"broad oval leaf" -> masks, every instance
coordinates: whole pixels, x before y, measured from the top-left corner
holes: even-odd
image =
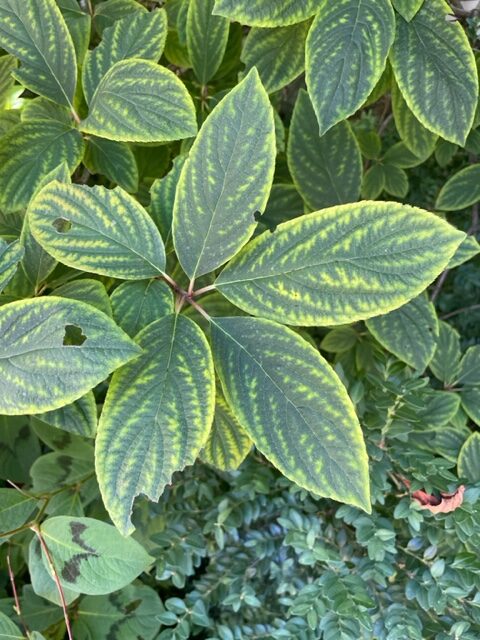
[[[195,74],[199,82],[204,86],[214,76],[221,64],[227,44],[230,24],[228,20],[218,15],[212,15],[215,0],[189,0],[186,28],[186,38],[188,55]]]
[[[41,597],[52,602],[58,606],[62,605],[59,591],[54,579],[47,570],[43,562],[42,553],[42,549],[38,537],[33,537],[29,544],[28,553],[28,569],[32,587],[36,594]],[[63,588],[63,596],[67,605],[71,604],[74,600],[78,598],[79,594],[67,588]]]
[[[441,189],[435,204],[436,209],[450,211],[455,211],[463,209],[472,205],[480,200],[480,164],[474,164],[461,170],[450,177]]]
[[[448,140],[463,146],[471,128],[478,100],[478,81],[475,61],[471,47],[461,25],[457,22],[446,21],[446,17],[450,10],[449,5],[443,0],[427,0],[410,23],[400,18],[397,21],[397,32],[391,55],[391,61],[398,86],[409,107],[417,119],[428,129]]]
[[[273,111],[257,72],[254,68],[219,104],[208,117],[194,143],[182,171],[177,188],[173,217],[173,238],[179,260],[186,274],[192,279],[212,271],[231,258],[251,236],[256,226],[255,212],[264,210],[273,179],[276,153]]]
[[[103,1],[95,5],[94,24],[96,31],[101,35],[103,35],[104,30],[115,25],[116,21],[126,18],[127,16],[131,19],[138,13],[145,13],[148,11],[146,7],[139,3],[138,0],[101,0]]]
[[[460,451],[458,459],[458,473],[460,477],[465,478],[472,484],[480,482],[480,434],[474,431],[464,443]]]
[[[119,61],[132,58],[158,61],[163,51],[167,33],[167,19],[165,10],[162,9],[150,12],[137,12],[126,18],[116,21],[113,26],[104,30],[100,44],[88,53],[82,71],[82,83],[86,101],[90,103],[97,87],[101,80],[113,65]]]
[[[47,174],[56,169],[61,161],[65,161],[69,171],[73,172],[80,162],[84,151],[84,144],[81,134],[69,124],[53,120],[42,119],[29,121],[16,126],[0,139],[0,165],[3,169],[0,173],[0,208],[7,213],[17,211],[27,206],[30,200]]]
[[[81,131],[112,140],[128,142],[165,142],[195,136],[197,127],[194,104],[185,86],[173,72],[153,62],[145,60],[130,59],[118,62],[104,75],[92,97],[88,116],[81,124]]]
[[[97,427],[97,412],[96,401],[93,392],[90,391],[82,397],[72,403],[49,412],[37,414],[36,418],[58,429],[87,438],[94,438]]]
[[[359,199],[363,171],[362,160],[359,146],[348,122],[341,122],[320,137],[318,133],[318,123],[307,92],[302,90],[298,95],[291,121],[287,152],[288,164],[294,183],[305,202],[312,211],[335,205],[355,201]]]
[[[17,415],[45,412],[67,405],[81,397],[118,367],[141,353],[141,349],[110,319],[99,311],[80,302],[50,296],[13,302],[0,307],[0,414]]]
[[[55,0],[0,0],[0,38],[3,48],[21,60],[22,66],[14,72],[15,77],[27,88],[60,104],[71,107],[74,99],[77,76],[77,67],[73,42],[63,17]]]
[[[360,507],[370,512],[368,468],[368,460],[361,430],[351,402],[344,387],[331,367],[316,350],[292,330],[267,320],[237,317],[216,319],[211,324],[212,345],[215,363],[227,401],[257,448],[288,478],[312,492]]]
[[[112,190],[99,186],[71,185],[53,181],[41,190],[33,200],[28,210],[31,231],[38,242],[57,260],[76,269],[123,279],[134,280],[157,276],[165,269],[165,252],[162,239],[155,225],[143,207],[130,195],[118,187]]]
[[[264,86],[268,93],[275,92],[290,83],[304,71],[305,65],[305,42],[310,24],[309,20],[298,24],[285,27],[271,28],[255,28],[251,29],[245,41],[240,60],[245,63],[247,72],[253,67],[256,67]]]
[[[435,377],[449,386],[452,386],[453,382],[457,379],[461,360],[460,337],[457,331],[447,323],[443,321],[439,321],[439,332],[435,352],[429,366]]]
[[[47,519],[41,526],[41,531],[62,584],[73,591],[90,595],[100,595],[113,592],[126,586],[149,566],[153,561],[140,544],[131,538],[124,538],[113,526],[92,518],[75,518],[60,516]],[[48,563],[42,551],[44,565],[48,568]]]
[[[310,214],[280,225],[273,234],[265,233],[254,240],[225,268],[216,281],[217,288],[232,302],[249,313],[266,317],[288,324],[304,326],[344,324],[388,312],[399,307],[422,292],[444,268],[465,235],[441,219],[423,210],[391,202],[363,202],[356,204],[343,205]]]
[[[215,5],[214,13],[251,26],[260,27],[274,27],[290,25],[304,20],[310,17],[319,10],[322,0],[216,0]]]
[[[103,283],[99,280],[91,278],[80,278],[66,283],[54,289],[53,295],[79,300],[95,307],[110,317],[112,317],[112,310],[109,296]]]
[[[0,534],[4,535],[7,531],[11,531],[23,525],[29,518],[36,507],[37,503],[37,499],[20,492],[16,489],[4,488],[0,488]]]
[[[439,332],[438,321],[434,306],[430,303],[426,295],[422,294],[407,304],[385,315],[371,318],[366,321],[367,327],[372,334],[386,349],[417,370],[423,372],[431,360],[436,349],[436,338]]]
[[[396,84],[395,82],[392,91],[392,107],[397,130],[402,140],[405,144],[414,154],[420,158],[426,158],[430,156],[434,149],[438,138],[436,134],[425,128],[419,121],[411,111]]]
[[[0,292],[3,290],[13,277],[17,269],[18,264],[22,259],[25,251],[23,246],[18,240],[8,244],[2,239],[0,237]]]
[[[366,100],[379,80],[385,68],[389,50],[394,38],[395,26],[394,12],[389,0],[321,0],[318,13],[309,32],[306,44],[306,82],[322,135],[335,124],[353,114]]]
[[[137,495],[144,494],[154,501],[158,500],[166,484],[170,482],[173,473],[193,463],[208,438],[214,410],[214,373],[210,348],[200,328],[186,317],[172,314],[147,326],[135,339],[145,354],[131,364],[124,367],[113,376],[101,415],[96,442],[96,472],[105,506],[113,522],[125,536],[134,530],[130,519],[134,500]]]

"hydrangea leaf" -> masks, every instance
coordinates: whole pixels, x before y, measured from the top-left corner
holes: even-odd
[[[480,200],[480,164],[473,164],[463,169],[452,175],[442,187],[436,201],[435,206],[437,209],[449,211],[457,211],[468,207]]]
[[[392,3],[396,11],[408,22],[412,20],[423,4],[425,0],[392,0]]]
[[[216,0],[214,13],[247,25],[257,27],[274,27],[291,25],[303,21],[319,11],[322,4],[321,0],[284,0],[280,2],[276,0]]]
[[[97,410],[95,397],[92,391],[89,392],[74,402],[58,409],[44,413],[38,414],[35,417],[43,422],[54,427],[82,437],[89,438],[95,437],[97,426]]]
[[[24,248],[18,240],[9,244],[0,238],[0,292],[3,290],[13,277],[17,269],[18,263],[22,260],[24,253]]]
[[[460,477],[465,478],[472,484],[480,482],[480,434],[474,431],[464,443],[460,451],[458,459],[458,473]]]
[[[135,193],[138,191],[139,173],[134,153],[128,144],[106,139],[100,138],[96,136],[89,136],[83,161],[85,165],[92,174],[101,174],[105,176],[110,180],[130,193]]]
[[[392,90],[392,107],[397,130],[402,140],[409,149],[417,156],[425,159],[431,155],[436,145],[438,139],[437,135],[423,126],[411,111],[396,84],[394,82]]]
[[[220,66],[226,49],[230,25],[228,20],[218,15],[212,15],[215,0],[189,0],[186,30],[186,38],[188,55],[194,72],[199,82],[204,86],[214,76]]]

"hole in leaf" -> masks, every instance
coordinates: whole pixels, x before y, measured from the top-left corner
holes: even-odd
[[[71,229],[73,225],[71,221],[65,218],[59,217],[53,221],[52,225],[56,230],[59,233],[66,233]]]
[[[80,346],[86,341],[87,337],[83,333],[81,328],[75,325],[65,325],[65,332],[63,340],[63,345],[68,346]]]

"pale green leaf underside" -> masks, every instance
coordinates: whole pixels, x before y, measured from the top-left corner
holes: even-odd
[[[24,254],[24,249],[19,241],[15,241],[8,245],[4,240],[0,238],[0,293],[13,277],[17,269],[18,263],[21,261]]]
[[[480,200],[480,164],[474,164],[461,170],[450,177],[440,190],[435,206],[438,209],[449,211],[454,211],[463,209],[472,205]]]
[[[164,9],[151,12],[137,12],[131,16],[119,20],[111,27],[104,30],[101,42],[96,48],[88,52],[82,71],[82,83],[86,100],[89,104],[100,81],[113,65],[122,60],[133,58],[158,61],[163,51],[167,33],[167,17]]]
[[[317,351],[292,330],[267,320],[237,317],[217,319],[211,325],[212,345],[215,364],[227,401],[257,448],[287,477],[301,486],[315,493],[370,510],[367,456],[360,426],[347,392],[333,370]]]
[[[356,138],[347,122],[341,122],[320,137],[318,131],[318,123],[307,92],[301,90],[297,99],[291,121],[287,152],[288,164],[294,183],[308,207],[313,211],[334,205],[357,201],[359,197],[363,171],[361,154]]]
[[[407,304],[385,315],[372,318],[366,321],[367,327],[372,334],[386,349],[417,370],[423,372],[432,358],[436,348],[436,338],[438,334],[438,322],[434,307],[429,301],[426,295],[422,294]]]
[[[391,202],[362,202],[333,207],[281,224],[273,234],[266,232],[251,242],[230,262],[217,279],[216,286],[232,303],[250,313],[288,324],[306,326],[344,324],[391,311],[406,303],[424,290],[444,268],[465,235],[434,215],[420,209]]]
[[[104,503],[113,522],[125,536],[134,530],[130,520],[134,498],[142,493],[156,502],[173,473],[193,463],[208,438],[214,410],[214,378],[212,356],[207,342],[200,328],[186,317],[171,314],[147,326],[137,337],[136,341],[144,351],[144,355],[120,370],[113,376],[99,423],[96,445],[96,471]]]
[[[18,81],[34,92],[66,106],[72,106],[76,86],[77,68],[73,42],[62,15],[55,0],[0,0],[0,39],[2,47],[21,61],[21,66],[14,74]]]
[[[450,8],[444,0],[426,0],[410,23],[398,18],[396,37],[391,53],[391,60],[396,80],[408,106],[419,121],[427,128],[444,138],[457,144],[463,145],[472,125],[478,98],[478,82],[475,61],[471,47],[460,23],[446,20],[446,15],[450,12]]]
[[[395,24],[394,12],[389,0],[321,0],[319,10],[307,37],[306,48],[306,83],[318,121],[321,135],[335,124],[353,114],[368,98],[384,71],[389,50],[394,38]]]
[[[129,335],[133,337],[142,329],[151,323],[173,312],[173,296],[172,289],[163,281],[155,279],[125,282],[115,289],[111,297],[113,316],[118,325]]]
[[[189,0],[186,28],[186,39],[188,55],[195,74],[199,82],[204,86],[214,76],[220,66],[226,49],[230,25],[228,20],[218,15],[212,15],[215,0]]]
[[[69,185],[54,181],[42,189],[33,200],[28,210],[30,228],[37,241],[58,261],[76,269],[122,279],[135,280],[159,275],[165,267],[165,253],[162,239],[154,223],[140,204],[130,195],[118,187],[112,190],[99,186]]]
[[[0,414],[19,415],[49,411],[66,405],[80,398],[117,368],[140,353],[141,349],[104,314],[85,304],[52,296],[18,301],[0,307]],[[80,331],[85,339],[81,345],[64,344],[64,339],[68,337],[67,327],[74,329],[74,333]]]
[[[196,136],[197,128],[195,109],[192,99],[185,86],[173,72],[153,62],[145,60],[130,59],[117,62],[102,78],[92,98],[88,117],[80,124],[83,132],[118,141],[131,142],[164,142]]]
[[[471,483],[475,483],[480,482],[480,433],[474,432],[464,443],[460,451],[458,459],[458,472],[459,476],[467,479]]]
[[[302,21],[310,17],[319,10],[322,0],[216,0],[215,5],[214,13],[244,24],[257,27],[274,27],[291,25]]]
[[[263,212],[267,201],[273,177],[276,155],[273,110],[256,71],[252,70],[219,104],[207,119],[195,141],[182,171],[177,188],[173,217],[173,238],[179,260],[186,274],[192,278],[211,272],[232,257],[251,236],[257,224],[254,217],[256,211]]]
[[[48,519],[40,525],[42,533],[51,555],[62,585],[74,591],[91,595],[99,595],[113,592],[127,585],[149,566],[153,560],[138,542],[130,538],[125,538],[112,526],[101,521],[90,518],[77,518],[60,516]],[[44,553],[42,553],[44,564],[48,568]]]

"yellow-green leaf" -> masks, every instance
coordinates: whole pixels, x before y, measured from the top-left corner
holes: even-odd
[[[306,45],[306,80],[309,93],[318,121],[321,136],[337,123],[351,115],[362,106],[379,80],[386,66],[387,56],[394,37],[395,19],[390,0],[322,0],[316,17],[308,34]]]
[[[166,39],[167,29],[167,19],[165,10],[161,9],[151,12],[136,12],[132,15],[115,22],[113,26],[104,30],[101,42],[97,47],[88,53],[82,71],[82,82],[86,101],[90,103],[97,87],[101,80],[113,65],[122,60],[133,58],[158,61],[163,51]]]
[[[89,392],[74,402],[58,409],[35,415],[39,420],[58,429],[61,429],[70,433],[87,438],[94,438],[97,427],[97,410],[95,397],[92,391]]]
[[[60,104],[71,107],[73,102],[77,77],[77,67],[73,42],[60,10],[54,0],[0,0],[0,39],[2,47],[21,61],[21,67],[13,73],[19,82],[35,93],[42,95]]]
[[[438,137],[437,135],[423,126],[411,111],[396,84],[394,82],[392,90],[392,107],[397,130],[401,138],[407,147],[417,156],[422,158],[426,158],[431,155],[435,147]]]
[[[478,100],[478,84],[477,71],[472,49],[460,23],[447,21],[446,17],[450,10],[449,5],[443,0],[426,0],[410,23],[398,17],[395,42],[392,48],[391,61],[398,86],[408,106],[414,115],[426,128],[452,142],[463,145],[471,128]]]
[[[164,142],[195,136],[197,127],[194,104],[185,86],[173,72],[151,61],[132,59],[119,61],[103,76],[91,100],[88,117],[80,124],[83,132],[114,140],[128,142]]]
[[[15,274],[18,264],[22,259],[24,254],[24,249],[22,245],[19,241],[15,241],[9,244],[0,238],[0,292],[3,290]]]
[[[260,27],[274,27],[291,25],[302,21],[310,17],[319,10],[322,0],[216,0],[215,5],[214,13],[251,26]]]
[[[480,200],[480,164],[474,164],[461,170],[450,177],[441,189],[434,207],[438,209],[449,211],[455,211],[463,209],[472,205]]]
[[[304,71],[305,65],[305,42],[310,25],[310,21],[305,21],[295,25],[273,28],[252,28],[245,41],[242,52],[241,59],[245,64],[245,70],[249,71],[252,67],[256,67],[264,86],[268,93],[275,92],[290,83]]]
[[[68,282],[54,289],[53,295],[79,300],[95,307],[110,317],[112,317],[112,311],[109,296],[103,283],[98,280],[90,278],[82,278]]]
[[[480,482],[480,433],[474,431],[463,445],[460,451],[458,459],[458,473],[459,477],[467,479],[468,482],[472,483],[476,483]]]
[[[347,122],[341,122],[320,137],[318,133],[318,123],[307,92],[301,90],[297,99],[291,121],[287,152],[288,164],[294,183],[305,202],[312,211],[338,204],[357,201],[359,197],[363,171],[361,154],[356,138]]]
[[[180,262],[187,275],[192,278],[211,272],[232,257],[251,236],[256,226],[254,214],[258,211],[263,212],[267,201],[273,178],[276,154],[273,110],[257,73],[254,68],[215,108],[204,124],[193,145],[179,180],[173,214],[173,237],[176,251]]]
[[[273,234],[267,232],[252,241],[230,262],[217,279],[216,286],[231,302],[249,313],[266,317],[288,324],[306,326],[343,324],[385,313],[401,306],[422,292],[444,268],[465,235],[438,217],[423,210],[391,202],[362,202],[334,207],[303,216],[280,225]]]
[[[64,406],[80,398],[117,368],[140,353],[141,349],[107,316],[94,308],[81,302],[48,296],[10,303],[0,307],[0,414],[19,415],[44,412]]]
[[[157,502],[173,473],[193,463],[207,440],[213,416],[215,383],[211,352],[203,333],[195,323],[183,316],[171,314],[145,327],[136,339],[145,354],[130,365],[125,366],[113,376],[99,423],[96,444],[96,472],[105,506],[113,522],[125,536],[134,530],[130,520],[134,498],[142,493]]]
[[[128,280],[137,280],[159,275],[165,267],[165,251],[159,232],[148,214],[134,198],[118,187],[112,190],[99,186],[69,185],[53,181],[41,190],[32,201],[28,213],[31,231],[38,242],[58,261],[76,269]]]
[[[195,74],[199,82],[204,85],[214,76],[220,66],[226,49],[230,25],[228,20],[218,15],[212,15],[215,0],[189,0],[186,29],[186,38],[188,55]]]
[[[75,49],[78,65],[82,66],[90,41],[92,20],[87,8],[84,6],[87,11],[82,10],[77,0],[56,0],[61,11],[72,38]]]
[[[351,402],[344,387],[331,367],[315,349],[290,329],[263,319],[235,317],[212,320],[212,342],[215,364],[228,403],[257,448],[287,477],[301,486],[315,493],[357,506],[370,512],[368,468],[367,456],[361,430]]]
[[[14,78],[12,73],[17,67],[17,61],[15,57],[10,55],[4,55],[0,57],[0,110],[7,109],[11,101],[14,84]]]

